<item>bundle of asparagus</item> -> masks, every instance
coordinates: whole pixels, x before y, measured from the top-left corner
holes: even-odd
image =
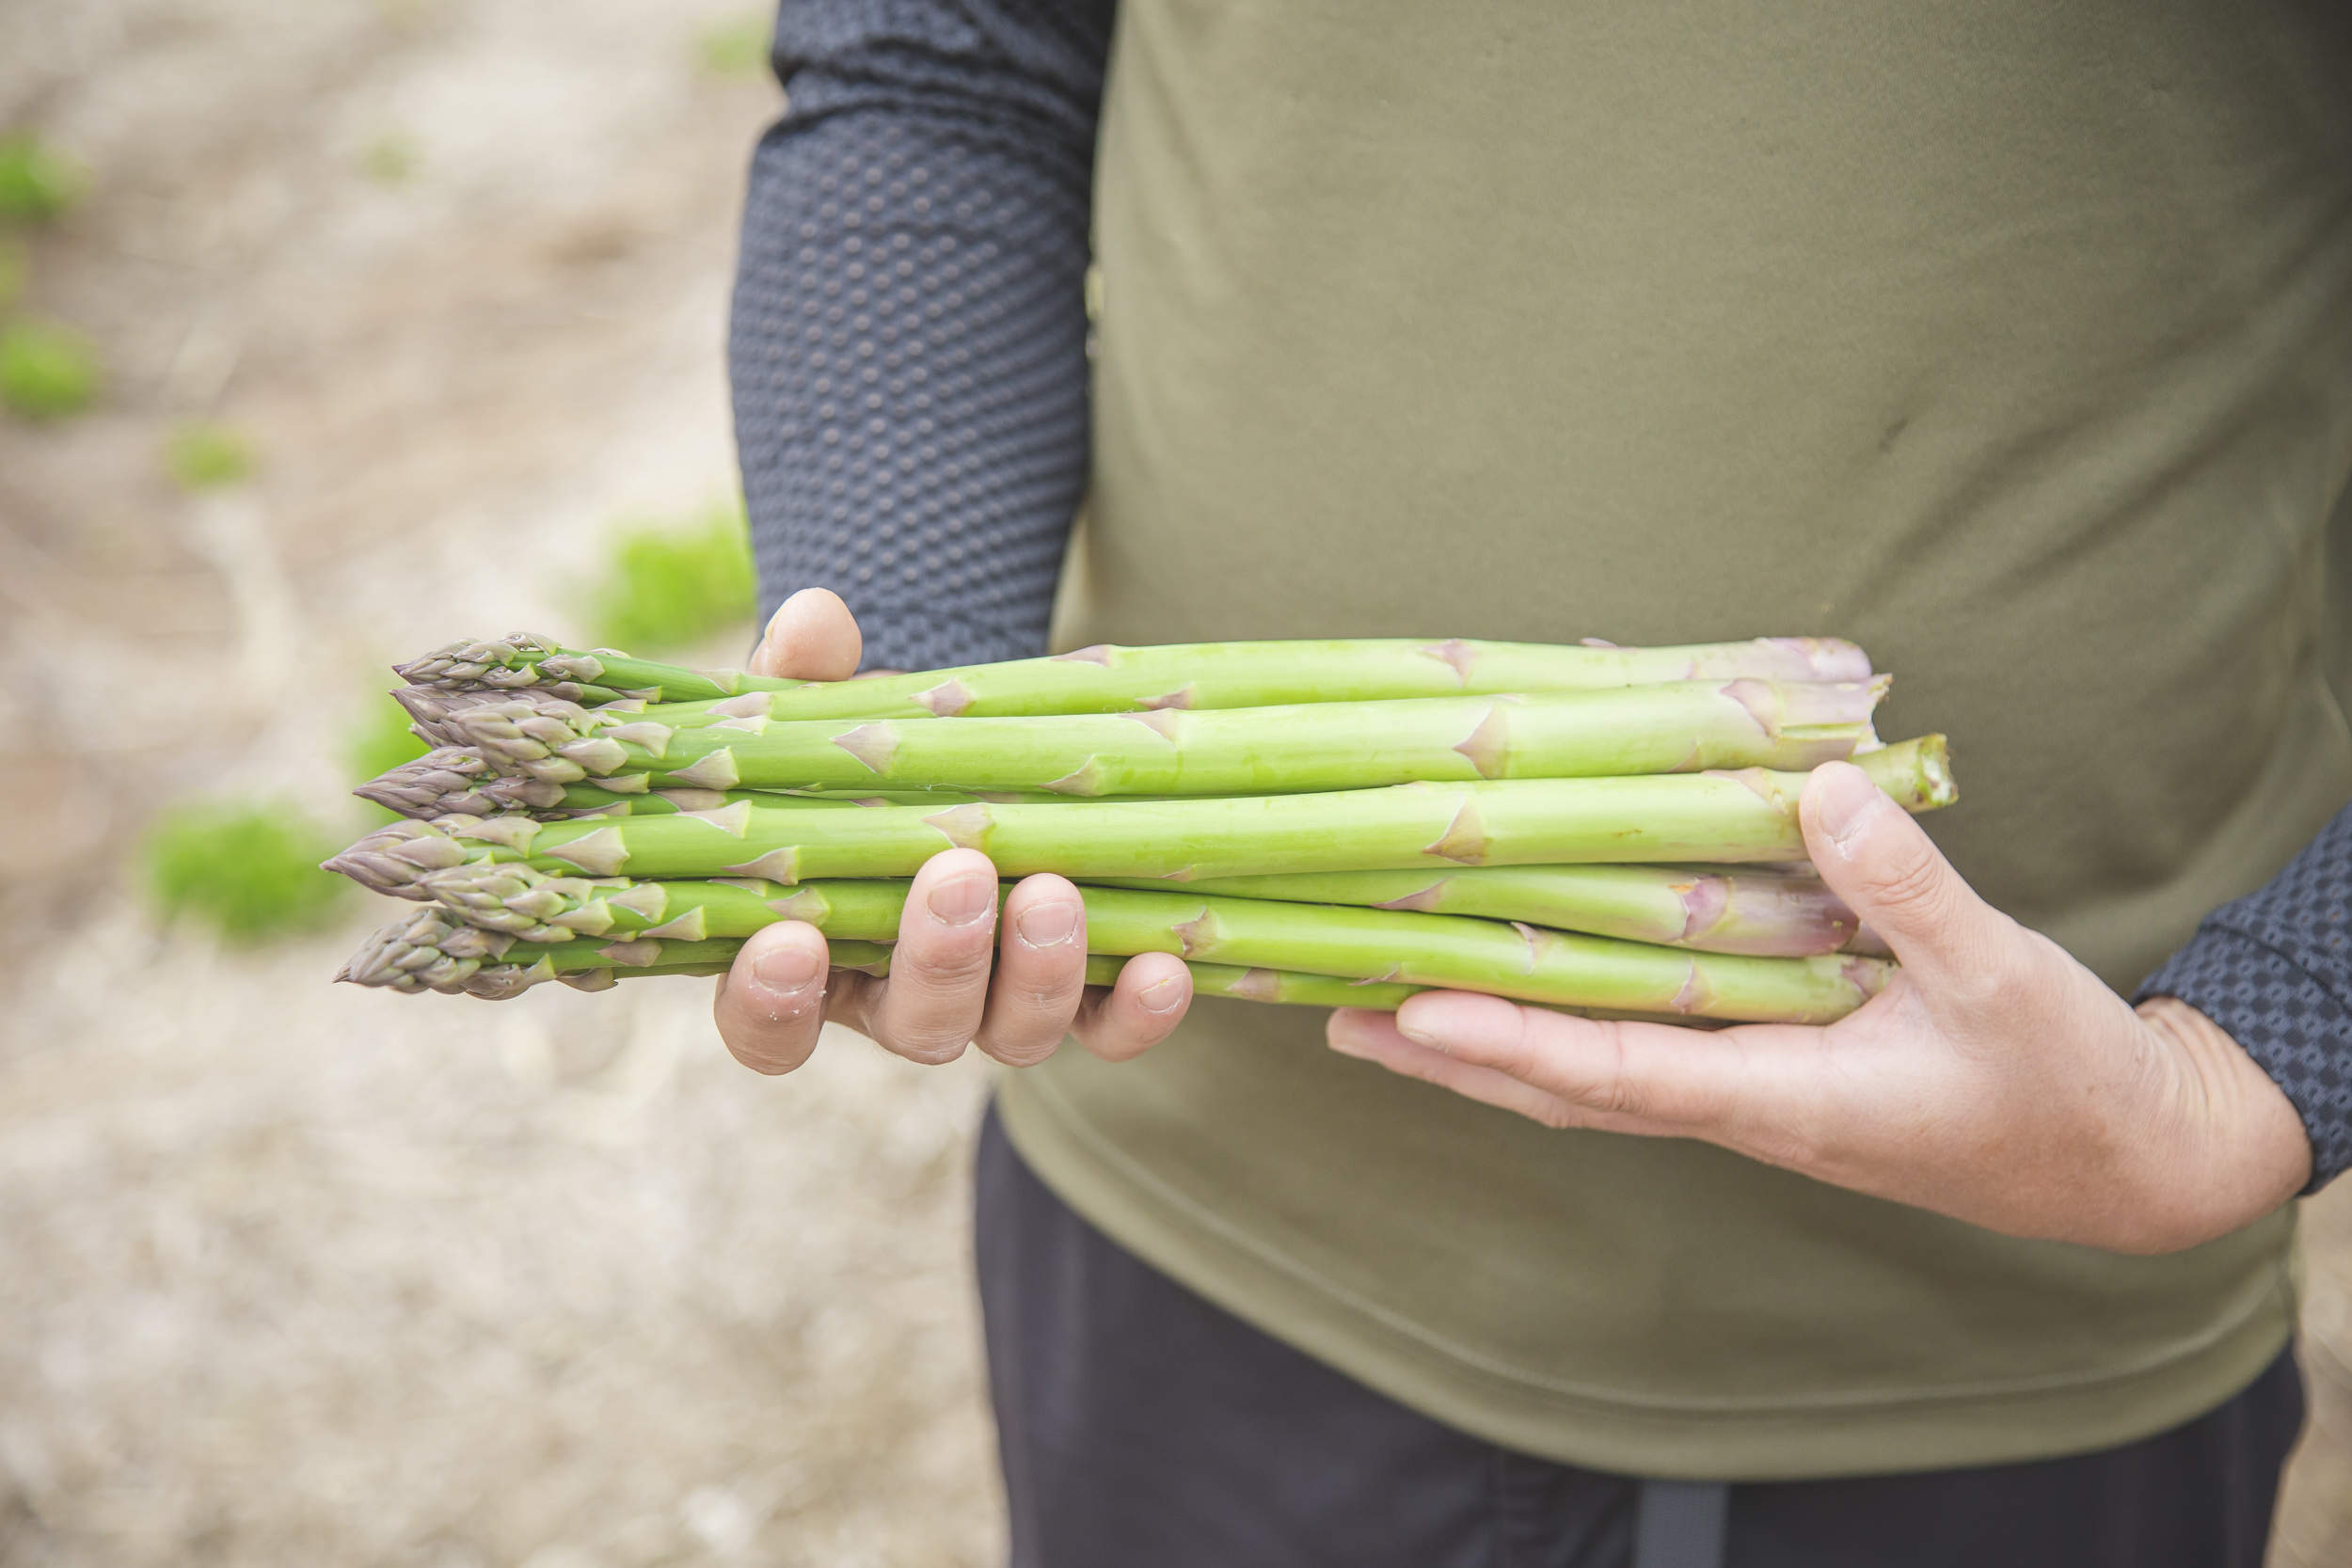
[[[835,966],[883,974],[911,877],[929,856],[954,846],[983,849],[1007,878],[1054,871],[1081,884],[1092,984],[1110,984],[1125,956],[1162,951],[1185,958],[1199,991],[1269,1002],[1391,1008],[1429,986],[1471,990],[1581,1011],[1717,1020],[1828,1022],[1875,994],[1893,971],[1881,947],[1807,866],[1795,807],[1806,768],[1849,758],[1915,813],[1957,798],[1941,736],[1881,744],[1870,719],[1888,684],[1852,643],[1814,638],[1665,648],[1383,641],[1098,647],[1056,657],[868,680],[801,683],[673,666],[522,636],[455,644],[396,670],[410,684],[395,692],[434,751],[358,791],[404,816],[326,863],[374,889],[427,906],[378,932],[339,976],[364,984],[506,998],[548,978],[596,990],[629,974],[723,973],[743,939],[777,920],[805,920],[825,932]]]

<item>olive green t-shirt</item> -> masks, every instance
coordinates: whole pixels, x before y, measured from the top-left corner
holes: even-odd
[[[2345,599],[2328,591],[2329,531],[2352,462],[2352,8],[2190,0],[1812,4],[1125,0],[1114,51],[1097,175],[1098,343],[1092,513],[1058,611],[1063,642],[1339,635],[1686,641],[1798,632],[1854,637],[1897,676],[1885,733],[1948,732],[1964,798],[1929,827],[1978,890],[2127,990],[2219,903],[2266,879],[2352,795],[2352,741],[2327,673],[2345,661]],[[1327,1052],[1319,1013],[1215,1001],[1140,1061],[1110,1067],[1071,1048],[1001,1091],[1015,1145],[1059,1194],[1120,1243],[1211,1299],[1416,1409],[1519,1449],[1614,1471],[1710,1478],[1794,1477],[2019,1460],[2123,1442],[2192,1418],[2250,1380],[2291,1330],[2290,1212],[2178,1256],[2140,1259],[2012,1238],[1830,1187],[1697,1143],[1551,1131]]]

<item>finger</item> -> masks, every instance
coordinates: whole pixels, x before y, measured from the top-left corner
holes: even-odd
[[[1647,1129],[1732,1141],[1747,1128],[1809,1124],[1827,1095],[1818,1080],[1829,1062],[1816,1029],[1755,1025],[1715,1032],[1651,1022],[1592,1020],[1474,993],[1434,991],[1408,998],[1396,1016],[1396,1027],[1406,1039],[1469,1064],[1496,1070],[1600,1117]]]
[[[835,593],[818,586],[795,592],[773,614],[750,662],[751,673],[768,677],[810,680],[843,680],[855,674],[862,657],[862,638],[851,612]]]
[[[714,1002],[714,1016],[723,1043],[739,1061],[756,1071],[776,1075],[802,1066],[815,1047],[824,1017],[828,953],[822,934],[805,922],[790,921],[762,928],[746,940],[726,975],[721,979]]]
[[[1477,1065],[1408,1039],[1398,1029],[1392,1013],[1344,1007],[1332,1013],[1327,1026],[1327,1041],[1334,1051],[1376,1064],[1401,1075],[1415,1078],[1555,1128],[1593,1125],[1598,1115],[1492,1068]]]
[[[1980,899],[1952,867],[1917,823],[1851,764],[1833,763],[1813,769],[1801,797],[1800,813],[1812,860],[1823,879],[1879,939],[1924,981],[1992,973],[1990,959],[2014,927]]]
[[[887,1049],[919,1062],[940,1063],[954,1059],[977,1036],[988,996],[997,910],[998,885],[994,867],[979,850],[959,848],[937,854],[918,872],[910,887],[887,978],[868,1009],[869,1035]]]
[[[1190,971],[1173,955],[1155,953],[1133,957],[1122,968],[1115,986],[1089,988],[1072,1030],[1091,1053],[1110,1062],[1129,1060],[1168,1037],[1184,1017],[1193,994]]]
[[[1085,907],[1077,888],[1059,876],[1042,875],[1025,879],[1005,900],[999,918],[1001,934],[986,1006],[975,1041],[985,1053],[1010,1066],[1026,1066],[1052,1053],[1071,1028],[1083,995],[1086,959]]]

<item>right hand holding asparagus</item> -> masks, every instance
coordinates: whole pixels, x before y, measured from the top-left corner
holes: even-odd
[[[1010,1067],[1041,1061],[1073,1032],[1094,1053],[1115,1061],[1138,1054],[1171,1033],[1191,1000],[1191,979],[1181,959],[1151,953],[1128,961],[1115,988],[1085,988],[1086,932],[1083,904],[1073,884],[1052,875],[1025,878],[997,910],[995,867],[977,849],[949,849],[929,861],[914,880],[887,979],[828,968],[825,939],[812,925],[791,921],[764,928],[748,940],[720,985],[714,1009],[722,1037],[738,1060],[764,1074],[787,1072],[806,1061],[828,1017],[914,1061],[936,1064],[954,1059],[971,1043]],[[755,674],[834,681],[855,674],[863,641],[847,606],[827,590],[811,588],[791,596],[772,619],[750,667]]]

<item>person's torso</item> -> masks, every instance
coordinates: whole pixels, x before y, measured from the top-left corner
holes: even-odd
[[[2352,461],[2352,20],[2338,6],[1971,2],[1945,7],[1332,3],[1126,0],[1106,102],[1095,207],[1100,285],[1091,515],[1057,624],[1064,642],[1334,635],[1689,641],[1795,632],[1853,637],[1897,677],[1882,728],[1951,736],[1963,799],[1930,830],[1979,891],[2127,990],[2219,903],[2261,882],[2352,795],[2352,744],[2326,675],[2346,655],[2326,537]],[[1392,1392],[1518,1445],[1590,1463],[1744,1474],[1865,1467],[1873,1429],[1886,1467],[2046,1452],[2163,1413],[2228,1344],[2276,1349],[2285,1215],[2177,1259],[2132,1259],[2000,1238],[1686,1145],[1547,1132],[1324,1053],[1318,1018],[1224,1006],[1139,1062],[1109,1069],[1073,1052],[1007,1087],[1014,1136],[1056,1181],[1104,1224],[1197,1285]],[[2040,1431],[2003,1415],[1968,1438],[1956,1409],[2029,1404],[2053,1389]],[[1104,1146],[1095,1156],[1040,1153],[1057,1119]],[[1850,1414],[1920,1409],[1915,1436]]]

